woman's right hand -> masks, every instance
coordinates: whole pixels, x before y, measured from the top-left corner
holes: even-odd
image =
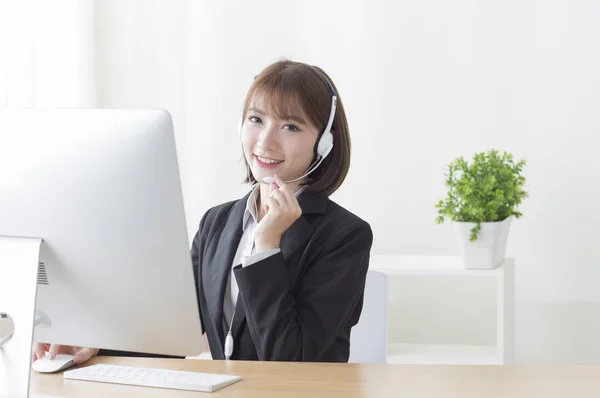
[[[39,343],[34,343],[32,351],[32,362],[33,362],[44,357],[46,352],[49,352],[49,358],[54,359],[57,354],[69,354],[74,356],[73,361],[76,365],[85,362],[98,354],[99,349],[81,347]]]

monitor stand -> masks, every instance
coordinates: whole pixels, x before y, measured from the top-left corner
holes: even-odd
[[[43,240],[39,238],[26,238],[0,237],[0,312],[8,314],[14,322],[14,332],[12,338],[3,339],[9,336],[0,336],[0,340],[6,340],[0,348],[0,398],[28,398],[31,367],[31,357],[33,338],[37,286],[38,266],[40,258],[40,252]]]

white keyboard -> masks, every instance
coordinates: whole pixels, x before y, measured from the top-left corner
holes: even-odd
[[[241,380],[240,376],[192,372],[124,366],[99,364],[67,371],[63,373],[65,379],[69,379],[150,387],[193,391],[212,392]]]

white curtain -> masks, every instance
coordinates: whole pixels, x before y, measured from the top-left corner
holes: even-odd
[[[86,107],[95,105],[94,50],[94,7],[93,0],[0,0],[0,107]]]

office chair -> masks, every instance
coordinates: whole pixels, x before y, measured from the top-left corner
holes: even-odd
[[[359,322],[352,330],[350,340],[350,355],[349,362],[356,363],[386,363],[387,347],[387,328],[388,286],[387,275],[381,272],[369,270],[367,274],[362,313]]]

